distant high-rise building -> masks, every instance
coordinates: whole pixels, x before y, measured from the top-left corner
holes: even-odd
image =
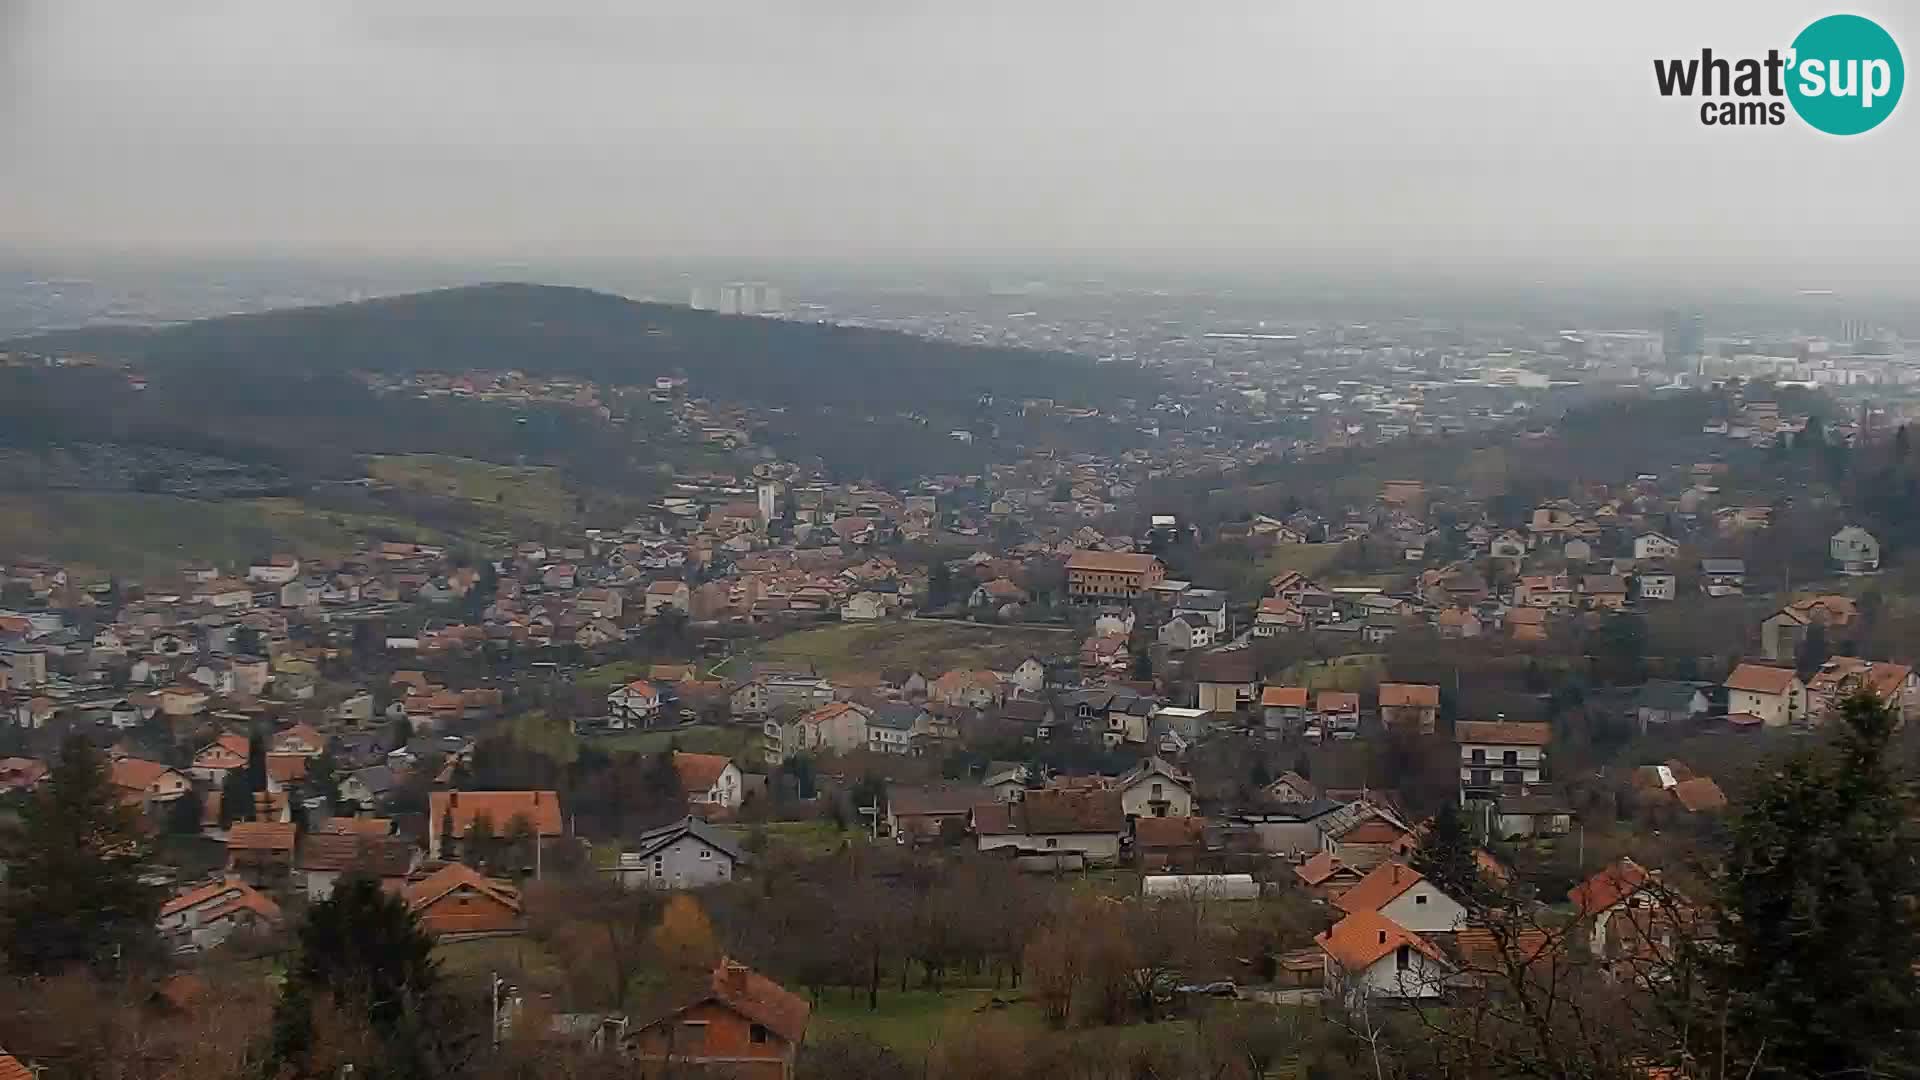
[[[776,314],[782,310],[783,302],[781,292],[777,287],[764,282],[733,282],[715,287],[696,286],[692,289],[690,304],[697,309],[714,311],[725,314],[754,315]]]
[[[1670,360],[1699,356],[1703,352],[1705,342],[1704,317],[1700,312],[1685,313],[1671,310],[1663,313],[1662,336],[1663,353]]]

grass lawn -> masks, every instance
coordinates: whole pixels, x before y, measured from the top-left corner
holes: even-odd
[[[838,988],[829,990],[814,1010],[809,1036],[859,1034],[887,1046],[911,1061],[922,1061],[934,1043],[988,1014],[1022,1026],[1040,1029],[1044,1023],[1037,1006],[1019,1001],[1004,1008],[992,1008],[989,1003],[997,996],[1007,1001],[1019,997],[1018,992],[980,989],[912,990],[903,993],[894,988],[882,988],[876,1010],[868,1011],[866,993]]]
[[[849,671],[879,671],[896,666],[917,668],[930,679],[955,668],[984,668],[1006,670],[1029,654],[1044,658],[1072,651],[1078,644],[1073,633],[1020,627],[925,621],[893,621],[873,623],[848,623],[810,628],[779,637],[761,647],[754,660],[789,664],[809,664],[826,676]]]
[[[427,454],[370,457],[367,471],[374,478],[392,486],[472,503],[482,508],[553,523],[563,523],[574,515],[574,497],[565,489],[556,470],[550,467],[507,466],[468,458]]]
[[[769,848],[782,848],[799,855],[815,857],[833,854],[849,844],[863,844],[867,842],[867,833],[858,829],[837,830],[832,822],[824,820],[769,822],[759,826],[766,834]],[[723,826],[726,831],[743,840],[749,835],[752,826]]]
[[[1283,677],[1288,685],[1302,686],[1314,690],[1341,690],[1359,692],[1375,685],[1387,676],[1384,654],[1352,654],[1323,661],[1307,661],[1289,668]]]
[[[652,665],[650,661],[622,660],[588,669],[578,674],[573,681],[579,688],[596,692],[609,691],[614,687],[646,676],[648,670]]]
[[[559,964],[537,941],[521,936],[487,938],[436,944],[432,952],[445,976],[457,982],[479,981],[483,986],[490,972],[499,972],[504,977],[517,974],[544,981],[556,981],[564,975]]]
[[[430,542],[444,539],[439,534],[396,518],[318,510],[292,499],[205,501],[166,495],[125,492],[40,492],[0,495],[0,553],[39,554],[60,559],[85,579],[113,575],[159,579],[175,576],[183,562],[203,559],[233,570],[249,560],[279,551],[315,558],[337,558],[350,553],[365,534],[373,531]]]
[[[760,732],[754,727],[701,725],[584,737],[575,735],[568,726],[551,720],[539,709],[515,715],[505,722],[505,732],[522,746],[544,755],[561,764],[568,764],[577,759],[581,746],[589,744],[605,752],[656,753],[672,745],[685,752],[722,754],[739,759],[759,761]]]
[[[1336,543],[1277,544],[1268,556],[1261,561],[1261,572],[1266,581],[1287,571],[1297,571],[1309,577],[1314,576],[1339,555],[1343,545]]]

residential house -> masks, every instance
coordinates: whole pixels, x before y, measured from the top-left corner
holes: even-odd
[[[1871,662],[1857,657],[1833,656],[1824,661],[1821,668],[1807,679],[1807,706],[1809,722],[1817,723],[1825,720],[1845,697],[1856,690],[1865,690],[1891,710],[1899,721],[1904,722],[1920,703],[1920,681],[1911,665],[1887,662]]]
[[[1009,803],[993,802],[974,807],[972,825],[980,852],[1007,851],[1021,855],[1076,856],[1087,864],[1113,865],[1118,859],[1121,840],[1127,826],[1119,791],[1093,788],[1080,790],[1047,789],[1027,792],[1021,800]]]
[[[740,964],[723,958],[712,974],[707,987],[690,1002],[634,1030],[623,1042],[627,1055],[643,1063],[651,1071],[653,1066],[694,1069],[703,1075],[725,1075],[750,1080],[793,1080],[797,1050],[805,1035],[811,1010],[807,1001]]]
[[[679,780],[683,796],[691,806],[736,810],[744,799],[742,772],[724,755],[693,753],[673,751],[672,763]]]
[[[1276,801],[1286,803],[1305,803],[1318,798],[1319,790],[1310,780],[1292,771],[1286,771],[1271,781],[1263,790],[1268,797]]]
[[[1005,697],[1005,689],[998,676],[991,671],[956,669],[941,676],[929,685],[928,696],[930,700],[947,705],[983,709],[989,708]]]
[[[214,881],[189,888],[163,903],[159,910],[156,927],[163,941],[175,951],[186,949],[210,949],[227,941],[235,932],[250,929],[269,930],[282,925],[283,914],[278,904],[251,886],[239,876],[229,875]]]
[[[1761,623],[1761,652],[1767,659],[1784,663],[1794,663],[1813,625],[1820,626],[1830,640],[1839,632],[1852,627],[1859,618],[1858,606],[1853,598],[1841,595],[1817,595],[1796,599]]]
[[[1450,933],[1465,927],[1468,916],[1466,909],[1411,866],[1398,859],[1387,859],[1377,864],[1358,882],[1331,902],[1335,907],[1349,915],[1366,912],[1376,913],[1413,932],[1424,934]]]
[[[1323,690],[1316,693],[1314,708],[1315,720],[1330,734],[1340,737],[1352,737],[1358,733],[1360,722],[1360,696],[1356,693],[1343,691]]]
[[[1315,898],[1331,904],[1362,880],[1369,871],[1365,868],[1348,865],[1330,852],[1319,851],[1293,868],[1296,879]]]
[[[621,726],[649,727],[660,714],[662,702],[659,689],[645,679],[636,679],[614,689],[607,697],[609,716]]]
[[[1162,626],[1158,634],[1159,642],[1178,652],[1209,648],[1216,643],[1216,632],[1203,614],[1190,612],[1176,615]]]
[[[1252,630],[1254,637],[1270,637],[1285,633],[1305,630],[1307,626],[1307,615],[1290,600],[1280,597],[1268,597],[1262,599],[1257,610]]]
[[[194,778],[204,784],[217,787],[223,782],[226,775],[233,770],[245,767],[249,761],[250,741],[247,736],[233,733],[227,733],[219,736],[196,754],[188,770]]]
[[[402,886],[414,867],[416,850],[411,841],[403,837],[346,832],[342,833],[308,832],[300,842],[295,869],[310,903],[327,900],[340,877],[356,873],[372,876],[393,887]]]
[[[1613,960],[1634,954],[1638,945],[1660,921],[1659,908],[1665,906],[1658,873],[1642,866],[1630,858],[1622,857],[1574,887],[1569,894],[1587,950],[1596,959]]]
[[[1130,818],[1155,817],[1189,817],[1193,815],[1192,781],[1188,775],[1179,771],[1156,755],[1151,755],[1117,780],[1114,786],[1120,792],[1123,813]]]
[[[868,726],[874,710],[851,702],[834,702],[805,713],[790,724],[768,723],[770,759],[777,746],[781,760],[796,753],[850,753],[867,747],[871,741]]]
[[[1743,596],[1746,580],[1746,567],[1743,559],[1733,558],[1707,558],[1700,561],[1700,581],[1702,591],[1709,597]]]
[[[326,749],[326,738],[310,725],[301,723],[275,733],[269,741],[269,752],[277,754],[295,754],[311,758],[320,756]]]
[[[1536,608],[1515,607],[1507,610],[1503,616],[1504,624],[1510,638],[1516,642],[1538,642],[1548,640],[1548,610]]]
[[[1706,714],[1710,706],[1705,686],[1698,683],[1667,680],[1648,680],[1635,695],[1633,706],[1634,718],[1643,732],[1653,727],[1691,720]]]
[[[1550,725],[1543,723],[1500,721],[1459,721],[1455,727],[1455,741],[1460,751],[1460,779],[1463,790],[1488,791],[1500,787],[1523,788],[1542,783],[1547,747],[1551,740]]]
[[[1194,679],[1196,690],[1195,707],[1211,711],[1218,716],[1243,714],[1255,706],[1259,695],[1258,660],[1251,649],[1220,649],[1190,657],[1188,661],[1189,674]]]
[[[1628,590],[1625,579],[1616,575],[1583,575],[1580,580],[1579,591],[1584,605],[1588,610],[1603,611],[1617,611],[1626,605]]]
[[[868,749],[873,752],[905,755],[913,750],[913,735],[929,730],[928,709],[916,705],[900,703],[886,703],[873,709],[867,719]]]
[[[1353,1006],[1369,1000],[1411,1000],[1440,997],[1454,968],[1443,953],[1426,939],[1376,912],[1363,911],[1349,915],[1314,939],[1325,955],[1324,983],[1330,993]]]
[[[1677,597],[1677,575],[1662,564],[1652,564],[1636,570],[1632,577],[1634,594],[1639,601],[1671,601]]]
[[[506,835],[516,819],[524,819],[529,829],[542,841],[563,835],[563,821],[557,792],[547,790],[519,791],[435,791],[429,792],[428,839],[428,859],[436,861],[453,856],[451,851],[442,852],[446,840],[459,841],[470,835],[476,821],[485,820],[495,835]]]
[[[458,940],[463,938],[517,934],[524,929],[524,907],[518,890],[507,882],[484,876],[461,862],[451,862],[424,878],[406,885],[401,895],[424,931],[438,938]]]
[[[1269,733],[1285,736],[1303,731],[1310,715],[1308,689],[1304,687],[1280,686],[1267,686],[1263,689],[1260,701],[1264,726]]]
[[[1220,590],[1188,588],[1180,593],[1174,604],[1173,613],[1175,618],[1186,616],[1196,616],[1210,628],[1216,638],[1225,636],[1228,630],[1227,621],[1226,594]]]
[[[131,757],[115,757],[109,765],[109,779],[124,803],[149,810],[155,806],[174,802],[186,796],[192,787],[185,775],[163,764]]]
[[[734,881],[747,856],[731,836],[693,815],[679,821],[642,833],[628,850],[622,852],[615,865],[606,869],[611,878],[625,887],[667,889],[697,888]]]
[[[1524,575],[1515,586],[1513,602],[1516,607],[1525,608],[1558,609],[1573,607],[1575,603],[1575,595],[1571,579],[1565,574]]]
[[[338,783],[338,794],[341,801],[357,806],[366,811],[376,810],[398,787],[398,778],[392,767],[382,764],[359,769],[349,774]]]
[[[1439,635],[1442,639],[1455,640],[1479,637],[1483,630],[1483,622],[1474,612],[1466,608],[1449,608],[1439,612],[1435,617],[1435,624]]]
[[[1039,695],[1046,686],[1047,666],[1033,656],[1027,656],[1009,673],[1004,681],[1015,691],[1028,695]]]
[[[227,872],[231,875],[239,875],[253,885],[265,887],[285,882],[293,870],[296,842],[296,826],[291,822],[269,821],[236,821],[229,827],[227,839]]]
[[[1746,663],[1742,663],[1731,672],[1723,684],[1728,692],[1727,711],[1729,722],[1738,725],[1754,725],[1774,728],[1809,721],[1805,687],[1793,669]]]
[[[1494,795],[1489,812],[1489,832],[1492,836],[1509,839],[1566,835],[1572,828],[1572,812],[1566,804],[1546,793],[1501,791]]]
[[[1129,602],[1146,590],[1166,579],[1164,567],[1156,557],[1149,554],[1125,553],[1085,550],[1075,550],[1066,562],[1068,593],[1072,602],[1082,604],[1121,601]]]
[[[1680,554],[1680,546],[1678,542],[1661,533],[1649,531],[1637,535],[1633,542],[1633,557],[1636,562],[1655,560],[1672,559]]]
[[[1440,689],[1437,685],[1425,684],[1381,683],[1378,688],[1379,712],[1382,726],[1389,731],[1428,735],[1434,734],[1437,728],[1440,700]]]
[[[650,618],[664,609],[675,609],[683,613],[690,612],[691,594],[687,582],[675,579],[664,579],[650,582],[644,595],[644,615]]]
[[[1857,525],[1847,525],[1836,532],[1830,539],[1829,554],[1833,566],[1843,574],[1855,575],[1875,573],[1880,569],[1881,547],[1879,541],[1871,533]]]
[[[1170,870],[1192,870],[1209,849],[1208,833],[1210,823],[1204,817],[1140,817],[1132,820],[1133,852],[1137,867],[1144,872],[1156,872]]]
[[[846,622],[875,621],[885,618],[890,613],[890,606],[886,596],[876,591],[864,590],[850,596],[840,609],[841,619]]]
[[[978,787],[965,785],[931,787],[891,783],[887,789],[887,824],[889,833],[901,844],[930,842],[965,833],[974,807],[990,801],[1011,801],[999,789],[1003,787],[1015,797],[1024,795],[1024,767],[1015,766],[1013,776],[989,775],[985,785]]]

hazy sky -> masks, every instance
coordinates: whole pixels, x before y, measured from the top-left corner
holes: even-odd
[[[1772,276],[1785,267],[1915,268],[1920,254],[1920,101],[1909,100],[1875,133],[1834,140],[1803,127],[1703,128],[1694,105],[1655,94],[1653,57],[1780,48],[1830,5],[1754,0],[1589,3],[1374,0],[525,0],[0,0],[0,245],[33,249],[566,255],[1159,254],[1255,260],[1419,264],[1466,256],[1489,261],[1747,265]],[[1847,8],[1879,19],[1916,59],[1920,9],[1876,1]]]

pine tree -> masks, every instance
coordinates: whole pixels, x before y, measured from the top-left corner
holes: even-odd
[[[1476,847],[1454,802],[1448,801],[1440,807],[1412,859],[1412,865],[1443,893],[1472,909],[1482,896],[1483,886]]]
[[[250,786],[244,769],[229,769],[223,779],[220,793],[219,822],[223,829],[236,821],[253,820],[255,807]]]
[[[1876,698],[1862,691],[1843,700],[1834,718],[1843,728],[1832,744],[1798,751],[1777,767],[1735,820],[1722,888],[1721,938],[1727,952],[1724,974],[1733,1009],[1736,1049],[1760,1060],[1755,1075],[1789,1076],[1888,1075],[1902,1073],[1920,1052],[1913,1017],[1920,1014],[1920,990],[1913,971],[1920,956],[1920,923],[1910,902],[1920,885],[1904,830],[1913,806],[1887,755],[1896,715]]]
[[[298,956],[283,985],[273,1024],[269,1075],[288,1069],[299,1075],[313,1041],[312,1007],[322,995],[361,1007],[373,1031],[385,1041],[388,1054],[381,1074],[406,1077],[423,1075],[428,1040],[422,1037],[423,1022],[436,1016],[438,975],[431,938],[422,930],[404,900],[386,891],[372,878],[356,874],[338,882],[328,899],[311,906],[298,932]]]
[[[8,888],[0,896],[0,937],[10,967],[23,974],[53,974],[71,966],[87,964],[105,968],[132,959],[151,945],[159,897],[140,880],[139,865],[147,853],[135,808],[123,804],[111,784],[105,762],[89,741],[76,735],[65,742],[57,765],[22,811],[18,845],[11,852]]]

